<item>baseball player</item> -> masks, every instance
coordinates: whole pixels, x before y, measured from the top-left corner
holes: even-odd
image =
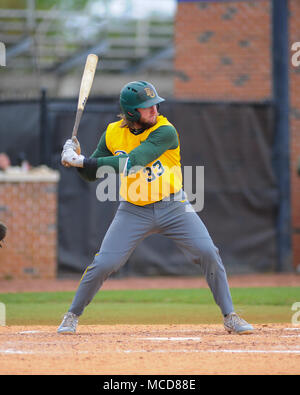
[[[121,201],[115,216],[104,238],[99,251],[83,274],[78,288],[70,307],[58,329],[58,334],[75,333],[79,318],[107,278],[125,264],[138,243],[151,234],[158,233],[171,238],[191,261],[202,266],[206,279],[214,298],[224,317],[224,326],[227,331],[242,334],[252,333],[253,327],[235,313],[225,270],[217,248],[214,244],[205,226],[188,201],[182,187],[182,177],[180,159],[180,143],[177,131],[167,118],[158,113],[158,105],[165,100],[159,96],[154,86],[146,81],[134,81],[125,85],[120,94],[121,119],[108,125],[100,140],[95,152],[88,159],[80,153],[80,145],[77,139],[67,140],[62,150],[62,165],[77,167],[82,178],[93,182],[97,177],[97,170],[103,166],[108,166],[120,174],[121,182],[120,189]]]

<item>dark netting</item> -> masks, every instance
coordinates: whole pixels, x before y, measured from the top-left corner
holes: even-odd
[[[276,219],[279,197],[272,166],[273,130],[273,108],[267,104],[210,104],[191,102],[167,101],[161,105],[160,110],[178,130],[181,144],[182,166],[191,166],[204,166],[205,182],[204,209],[198,213],[206,225],[222,257],[228,273],[241,273],[275,270],[277,257],[276,240]],[[117,208],[119,202],[98,202],[96,195],[96,189],[99,182],[87,183],[79,177],[76,169],[65,169],[60,164],[60,152],[65,139],[70,137],[74,123],[76,100],[48,100],[46,117],[40,117],[38,103],[0,104],[0,152],[6,151],[16,162],[21,146],[31,164],[39,164],[39,127],[41,122],[47,133],[47,144],[49,163],[53,168],[59,169],[61,177],[58,190],[58,267],[78,271],[84,270],[100,247],[101,242]],[[161,236],[153,235],[144,240],[136,249],[125,266],[119,271],[118,275],[189,275],[201,273],[201,269],[188,261],[173,242]],[[95,99],[89,101],[80,124],[78,135],[84,154],[90,155],[96,147],[99,139],[107,124],[116,120],[119,109],[117,99]],[[192,191],[196,188],[194,176],[193,186]],[[18,117],[13,116],[18,110]]]

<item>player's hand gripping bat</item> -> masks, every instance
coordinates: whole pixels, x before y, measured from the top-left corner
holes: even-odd
[[[75,121],[72,134],[72,139],[77,136],[77,133],[80,121],[90,92],[94,77],[98,61],[98,56],[94,54],[88,54],[81,82],[79,94],[77,109]]]

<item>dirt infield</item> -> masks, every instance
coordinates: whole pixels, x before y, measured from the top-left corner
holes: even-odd
[[[220,325],[79,325],[77,335],[57,335],[55,326],[12,326],[0,327],[0,374],[36,374],[69,375],[81,374],[94,375],[142,375],[171,374],[176,375],[259,374],[300,374],[300,328],[289,323],[283,324],[266,324],[254,325],[255,330],[253,334],[241,336],[225,333],[220,319]],[[136,278],[108,280],[102,289],[194,288],[207,286],[203,278]],[[79,279],[69,280],[0,281],[0,292],[52,291],[59,290],[76,290]],[[255,286],[300,286],[300,276],[296,274],[241,276],[229,277],[230,287]]]
[[[55,327],[38,326],[34,327],[0,327],[0,374],[37,374],[68,375],[77,374],[124,375],[173,374],[177,375],[228,374],[300,374],[300,348],[299,344],[300,328],[293,328],[290,324],[284,325],[256,325],[254,334],[242,336],[227,334],[220,325],[154,325],[80,326],[77,335],[57,335]]]

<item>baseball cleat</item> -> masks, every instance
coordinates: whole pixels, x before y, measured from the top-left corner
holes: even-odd
[[[76,330],[78,322],[78,316],[70,312],[69,312],[65,314],[62,322],[57,331],[57,333],[64,334],[72,334],[76,333]]]
[[[229,333],[233,332],[239,334],[249,334],[253,333],[254,330],[251,324],[248,323],[237,315],[237,314],[233,312],[224,317],[224,327]]]

